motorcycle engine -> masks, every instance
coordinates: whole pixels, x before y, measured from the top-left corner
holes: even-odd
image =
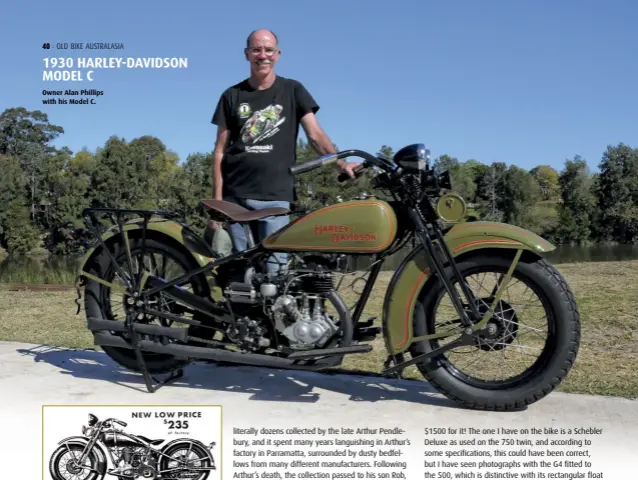
[[[326,304],[330,303],[325,297],[334,290],[333,275],[330,269],[313,264],[307,268],[291,272],[284,294],[276,297],[272,306],[272,312],[276,330],[286,337],[290,342],[290,347],[301,349],[324,346],[334,334],[338,331],[338,327],[334,324],[326,309]]]
[[[121,454],[118,461],[123,461],[125,465],[123,474],[136,478],[153,479],[157,478],[157,466],[155,460],[147,454],[145,448],[137,448],[125,447],[121,450]]]
[[[325,307],[331,303],[325,296],[334,291],[333,270],[338,269],[339,264],[314,255],[312,261],[307,261],[299,268],[295,268],[279,278],[270,280],[251,269],[244,272],[243,281],[231,282],[225,290],[225,294],[231,303],[237,315],[237,322],[240,333],[228,336],[233,340],[249,348],[267,347],[272,344],[266,337],[267,331],[263,324],[256,319],[257,308],[273,319],[275,330],[288,339],[290,348],[305,349],[324,346],[339,329],[333,322]]]
[[[276,329],[290,340],[291,348],[310,348],[316,346],[322,347],[338,329],[325,311],[325,299],[320,295],[309,295],[305,293],[298,296],[284,295],[277,297],[272,308]]]

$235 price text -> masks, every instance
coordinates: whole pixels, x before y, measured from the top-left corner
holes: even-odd
[[[192,412],[184,411],[178,412],[154,412],[154,414],[150,412],[134,412],[132,415],[133,418],[148,418],[152,417],[157,418],[164,418],[163,423],[168,426],[169,429],[189,429],[189,421],[185,419],[194,418],[202,418],[202,413],[197,411]],[[173,418],[177,418],[179,420],[173,420]]]

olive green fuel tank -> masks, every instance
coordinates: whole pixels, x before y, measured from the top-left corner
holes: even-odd
[[[380,252],[388,248],[396,237],[397,231],[397,219],[394,211],[387,202],[375,199],[349,201],[322,208],[299,219],[262,241],[265,248],[278,251],[311,251],[341,253],[355,253],[368,254]]]

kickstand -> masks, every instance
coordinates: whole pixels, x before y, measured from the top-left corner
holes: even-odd
[[[384,363],[384,370],[388,370],[392,365],[398,365],[404,362],[404,357],[402,353],[398,355],[388,355]],[[398,379],[403,379],[403,368],[402,368],[389,373],[382,372],[383,375],[389,378]]]
[[[153,393],[163,386],[179,378],[183,377],[184,372],[183,368],[179,368],[171,372],[163,379],[159,380],[149,372],[141,351],[139,347],[139,338],[137,334],[133,329],[132,324],[132,319],[129,317],[128,325],[129,333],[131,337],[131,343],[137,359],[139,368],[143,376],[148,393]]]

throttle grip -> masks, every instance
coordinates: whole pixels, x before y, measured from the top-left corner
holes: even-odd
[[[358,165],[353,168],[353,170],[355,174],[355,178],[359,176],[363,171],[365,167],[362,162],[362,164]],[[346,173],[342,173],[338,175],[337,180],[338,182],[342,183],[352,178]]]

